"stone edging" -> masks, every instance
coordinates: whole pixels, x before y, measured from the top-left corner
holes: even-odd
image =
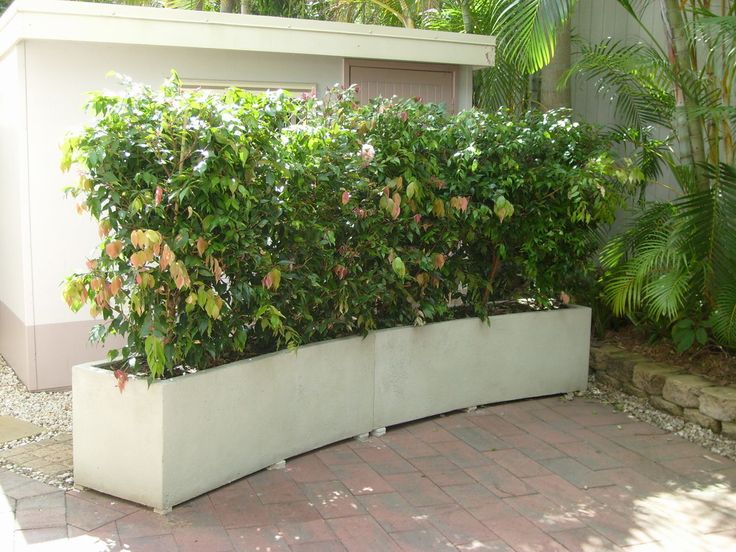
[[[684,368],[667,363],[655,362],[636,353],[623,350],[611,345],[590,346],[590,367],[599,382],[638,397],[646,398],[653,407],[726,436],[736,438],[736,386],[720,386],[698,375],[689,374]]]

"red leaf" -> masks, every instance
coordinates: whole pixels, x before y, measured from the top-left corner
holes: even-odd
[[[155,205],[158,206],[161,204],[163,197],[163,190],[159,185],[156,189],[155,194]]]
[[[113,297],[117,295],[120,290],[122,285],[122,281],[120,277],[114,277],[110,283],[109,289],[110,293]]]
[[[349,192],[348,191],[344,191],[342,194],[341,199],[342,204],[345,205],[349,202],[350,198],[351,197]]]
[[[206,250],[208,246],[208,244],[207,240],[203,237],[199,237],[196,243],[196,247],[199,255],[202,256]]]
[[[128,374],[119,369],[114,371],[114,375],[117,381],[117,386],[121,394],[124,390],[126,384],[128,380]]]
[[[101,238],[108,235],[111,229],[111,225],[109,221],[105,220],[104,220],[99,224],[98,229],[98,234],[100,238]]]
[[[333,271],[337,278],[340,280],[344,279],[347,275],[349,271],[348,268],[342,265],[336,265],[333,269]]]
[[[123,247],[123,243],[119,240],[116,240],[106,244],[105,249],[106,252],[111,259],[116,259],[119,255]]]
[[[439,253],[434,256],[433,263],[436,268],[440,269],[444,266],[446,259],[445,255],[441,253]]]

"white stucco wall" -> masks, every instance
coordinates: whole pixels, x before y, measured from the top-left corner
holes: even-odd
[[[25,126],[25,98],[24,47],[12,48],[0,61],[0,85],[5,91],[0,97],[0,302],[4,303],[19,320],[32,323],[32,313],[30,307],[30,257],[29,250],[28,198],[27,187],[22,184],[26,181],[27,157]]]

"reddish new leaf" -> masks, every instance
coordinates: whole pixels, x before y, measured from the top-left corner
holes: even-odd
[[[114,371],[114,375],[117,381],[117,386],[121,394],[124,390],[125,387],[128,380],[128,374],[122,370],[119,369]]]

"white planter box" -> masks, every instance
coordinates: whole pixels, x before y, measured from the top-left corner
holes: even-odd
[[[310,344],[295,351],[283,351],[152,384],[131,377],[121,395],[110,372],[87,363],[73,368],[74,475],[76,484],[165,511],[175,505],[289,457],[382,427],[469,406],[585,389],[587,381],[591,310],[581,306],[562,310],[494,316],[489,326],[474,318],[433,324],[418,328],[398,328],[373,332],[367,338],[355,337]]]

